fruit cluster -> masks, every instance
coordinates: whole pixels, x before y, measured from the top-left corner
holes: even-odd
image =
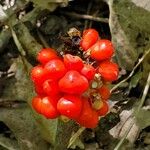
[[[35,110],[40,114],[44,115],[47,119],[52,119],[56,118],[60,116],[64,116],[74,120],[82,126],[89,128],[94,128],[97,126],[98,122],[100,116],[105,116],[109,109],[107,102],[110,95],[110,91],[108,87],[108,83],[117,80],[119,71],[117,64],[113,63],[111,60],[114,50],[112,43],[108,40],[100,39],[98,32],[94,29],[88,29],[84,31],[80,42],[79,51],[82,51],[84,60],[81,57],[67,53],[62,56],[59,56],[54,49],[50,48],[42,49],[38,54],[37,59],[40,64],[34,67],[31,72],[31,78],[34,84],[37,96],[32,99],[32,105]],[[88,63],[86,60],[88,57]]]

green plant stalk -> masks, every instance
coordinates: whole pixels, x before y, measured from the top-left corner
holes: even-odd
[[[120,150],[120,148],[127,136],[131,129],[134,124],[133,122],[131,125],[130,123],[130,126],[126,132],[125,133],[121,140],[119,142],[114,149],[115,150]]]
[[[139,60],[138,62],[134,67],[132,71],[127,78],[126,78],[114,86],[110,91],[111,93],[115,90],[125,82],[130,78],[131,78],[138,66],[142,63],[146,56],[150,53],[150,49],[148,49]]]
[[[50,46],[46,41],[40,32],[40,31],[37,30],[37,33],[40,39],[42,44],[45,48],[49,48]]]
[[[19,42],[18,38],[16,34],[12,28],[13,27],[9,26],[11,30],[13,39],[17,47],[19,52],[20,52],[22,56],[25,56],[26,54],[20,42]]]
[[[82,128],[78,128],[80,129],[71,137],[67,148],[70,148],[72,145],[81,134],[86,128],[84,127],[80,127]]]
[[[139,112],[139,111],[142,107],[146,98],[147,94],[149,90],[150,84],[150,71],[149,73],[146,85],[144,89],[142,97],[138,108],[137,113]]]
[[[146,85],[145,86],[141,100],[137,111],[136,115],[138,115],[139,111],[142,107],[146,98],[150,85],[150,73],[149,73]],[[121,140],[119,142],[114,149],[115,150],[120,150],[120,148],[127,136],[131,129],[134,124],[134,122],[133,122],[125,133]]]

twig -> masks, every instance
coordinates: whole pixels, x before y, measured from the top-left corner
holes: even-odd
[[[95,11],[97,12],[93,13],[93,16],[96,17],[96,15],[97,15],[99,11]],[[92,26],[93,21],[90,21],[89,26],[90,29]]]
[[[82,19],[86,19],[94,21],[101,22],[108,23],[108,18],[95,17],[90,15],[80,14],[79,14],[72,12],[61,12],[64,14],[69,16],[78,18]]]
[[[134,67],[132,71],[127,78],[126,78],[114,86],[110,91],[111,93],[115,90],[122,84],[127,81],[131,76],[132,78],[132,76],[137,68],[143,61],[148,54],[150,53],[150,49],[148,50],[147,50],[141,58],[140,58],[138,62]]]
[[[26,107],[27,105],[28,104],[24,101],[22,101],[14,100],[14,99],[10,101],[8,98],[8,100],[6,99],[0,99],[0,108],[15,108]]]
[[[40,31],[37,30],[37,33],[42,43],[45,48],[49,48],[50,46],[46,41],[43,36],[40,32]]]
[[[88,6],[87,11],[87,15],[91,14],[90,13],[90,11],[92,7],[93,1],[91,1]],[[85,30],[88,26],[88,20],[85,20],[84,27]]]
[[[25,56],[26,54],[20,42],[19,41],[19,40],[15,32],[11,26],[8,27],[10,27],[13,39],[18,49],[18,50],[22,56]]]

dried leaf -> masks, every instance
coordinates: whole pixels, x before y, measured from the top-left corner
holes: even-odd
[[[150,27],[150,22],[148,21],[150,17],[150,13],[142,8],[138,7],[128,0],[117,1],[113,0],[109,0],[108,2],[110,10],[110,16],[109,23],[112,36],[112,40],[116,48],[116,58],[118,62],[121,67],[127,70],[132,70],[133,67],[140,53],[144,53],[142,52],[147,49],[150,45],[150,30],[149,25]]]
[[[149,11],[150,11],[150,1],[148,0],[141,0],[143,1],[139,0],[131,0],[135,5],[143,8]]]
[[[120,115],[120,119],[121,121],[113,128],[108,132],[115,138],[122,138],[125,134],[126,132],[129,128],[132,123],[133,125],[130,130],[130,131],[127,136],[126,138],[132,143],[134,143],[134,142],[139,134],[140,130],[138,126],[135,123],[134,117],[132,116],[132,112],[130,109],[129,111],[125,110],[121,112]]]

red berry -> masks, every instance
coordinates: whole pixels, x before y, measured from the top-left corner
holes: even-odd
[[[54,97],[46,97],[42,98],[38,97],[34,97],[36,98],[33,98],[32,103],[33,108],[39,113],[43,115],[47,118],[50,119],[54,119],[59,116],[59,112],[57,110],[57,101],[59,100]]]
[[[106,59],[110,59],[112,56],[114,52],[114,48],[111,42],[112,41],[106,40],[98,40],[90,49],[90,54],[91,58],[95,59],[99,61],[106,60]]]
[[[109,88],[105,85],[103,85],[103,86],[99,88],[99,92],[100,94],[102,99],[104,100],[108,100],[110,96],[111,93],[110,92]]]
[[[98,115],[96,111],[92,109],[92,108],[88,100],[83,100],[83,105],[81,113],[79,118],[75,120],[80,124],[80,125],[85,127],[88,128],[95,128],[97,126],[98,122]]]
[[[103,101],[103,105],[97,112],[99,116],[104,116],[108,113],[109,109],[109,107],[106,101]]]
[[[42,64],[44,65],[48,62],[53,59],[58,58],[57,54],[55,50],[51,48],[46,48],[44,49],[43,49],[39,52],[37,56],[37,60]]]
[[[35,96],[32,100],[32,106],[34,109],[35,111],[36,109],[36,113],[37,111],[40,115],[41,113],[41,104],[42,98],[38,96],[36,98]]]
[[[65,95],[61,98],[60,99],[57,104],[57,108],[61,115],[67,116],[68,117],[72,119],[74,119],[78,117],[79,117],[80,113],[81,113],[82,105],[82,101],[78,96],[70,95]]]
[[[34,87],[35,85],[35,92],[40,96],[45,96],[46,94],[43,89],[42,83],[40,86],[40,84],[36,85],[35,83]]]
[[[65,56],[64,54],[64,61],[65,67],[69,70],[75,70],[80,71],[83,67],[84,64],[83,63],[81,58],[77,56],[74,56],[70,54],[66,54]]]
[[[43,84],[43,90],[47,95],[51,96],[59,94],[59,89],[58,84],[55,80],[49,79],[50,80],[46,80]]]
[[[87,78],[88,80],[92,80],[94,77],[95,73],[95,69],[92,65],[88,64],[84,64],[84,66],[81,71],[81,74]]]
[[[63,75],[64,77],[65,72],[66,74],[66,69],[63,62],[61,60],[57,59],[52,59],[54,60],[50,60],[45,66],[45,69],[47,72],[50,79],[56,79],[54,80],[60,79]]]
[[[101,75],[102,79],[104,79],[106,81],[111,81],[109,82],[117,80],[118,78],[119,71],[118,66],[117,64],[109,61],[104,61],[99,64],[99,69],[98,70]]]
[[[84,51],[88,50],[93,44],[95,44],[99,37],[99,36],[98,32],[94,29],[86,29],[88,30],[84,30],[82,38],[80,45]]]
[[[68,71],[63,78],[60,79],[59,84],[60,91],[71,94],[81,94],[87,90],[89,86],[88,80],[78,72],[73,70],[69,71]]]
[[[48,79],[47,71],[41,66],[39,65],[40,66],[36,66],[32,68],[31,73],[31,78],[32,80],[36,85],[41,84],[47,79]]]

